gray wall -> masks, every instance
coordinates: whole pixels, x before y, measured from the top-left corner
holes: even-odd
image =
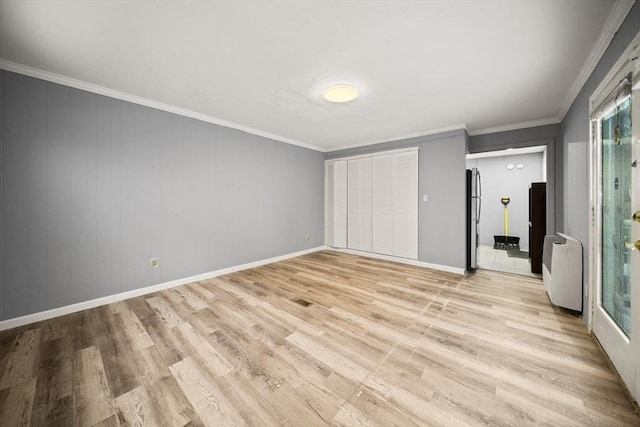
[[[465,247],[466,237],[465,196],[466,192],[465,175],[465,149],[468,137],[464,129],[433,135],[326,153],[326,158],[330,159],[407,147],[419,146],[419,230],[418,253],[419,261],[464,269],[466,261]],[[428,202],[422,202],[422,194],[428,194]]]
[[[0,89],[2,164],[0,226],[3,231],[0,262],[0,319],[7,319],[224,268],[324,245],[324,154],[184,117],[7,72],[0,71]],[[150,268],[150,258],[159,257],[159,268]]]
[[[589,219],[591,215],[589,208],[589,192],[590,188],[589,173],[589,135],[590,131],[589,116],[589,98],[634,37],[640,30],[640,2],[636,2],[618,31],[601,59],[581,90],[564,119],[562,123],[565,192],[563,203],[565,207],[563,215],[564,232],[581,241],[583,245],[583,280],[584,284],[583,301],[583,321],[588,324],[589,308],[589,298],[587,298],[587,288],[589,280],[588,256],[589,238]]]
[[[471,136],[468,148],[468,153],[475,153],[495,151],[511,148],[522,148],[546,145],[547,160],[547,235],[562,230],[563,206],[563,185],[562,181],[563,171],[562,129],[560,124],[557,124],[480,135]]]
[[[532,153],[528,154],[474,159],[466,161],[468,168],[478,167],[482,181],[482,209],[479,228],[480,245],[493,246],[494,242],[494,235],[504,235],[504,207],[501,202],[501,198],[505,196],[511,197],[508,207],[508,232],[510,236],[520,236],[520,250],[529,250],[529,188],[532,182],[543,182],[542,175],[542,169],[543,153]],[[508,170],[507,164],[522,164],[525,168]]]

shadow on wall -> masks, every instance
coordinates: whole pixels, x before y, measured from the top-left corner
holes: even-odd
[[[476,168],[480,171],[482,182],[482,210],[478,229],[480,245],[493,246],[495,235],[504,235],[504,207],[501,201],[501,197],[509,197],[510,201],[508,205],[508,235],[520,237],[520,248],[525,251],[529,249],[528,230],[529,207],[528,190],[531,182],[545,182],[543,166],[545,157],[541,151],[537,153],[468,159],[466,168]]]

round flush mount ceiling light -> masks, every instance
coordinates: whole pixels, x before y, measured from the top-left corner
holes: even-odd
[[[357,88],[351,85],[344,84],[340,84],[329,87],[323,91],[323,98],[329,102],[338,103],[344,103],[352,101],[358,97],[359,92]]]

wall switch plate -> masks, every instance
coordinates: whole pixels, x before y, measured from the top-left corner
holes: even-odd
[[[158,258],[152,258],[151,261],[151,267],[153,268],[157,268],[159,266],[159,262]]]
[[[427,202],[428,200],[428,196],[427,194],[423,194],[422,198],[423,202]]]
[[[589,284],[586,282],[583,283],[584,294],[584,298],[587,299],[589,298]]]
[[[309,240],[310,238],[310,234],[306,234],[305,236],[305,240]]]

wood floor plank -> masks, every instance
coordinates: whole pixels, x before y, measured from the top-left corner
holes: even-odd
[[[170,292],[174,293],[180,297],[195,310],[200,310],[208,307],[208,304],[203,300],[193,293],[186,287],[182,286],[183,287],[179,287],[171,289]]]
[[[190,357],[171,366],[170,369],[187,398],[193,406],[200,417],[206,425],[215,426],[241,426],[246,425],[244,420],[204,370],[195,362]]]
[[[482,270],[466,276],[331,251],[313,253],[5,331],[0,331],[0,425],[146,425],[189,426],[230,425],[279,426],[372,425],[379,426],[472,425],[511,426],[553,425],[576,426],[640,426],[640,420],[607,362],[580,319],[551,305],[540,279]]]
[[[64,337],[42,343],[41,357],[38,368],[37,375],[38,380],[34,404],[36,408],[42,405],[47,405],[72,394],[72,362],[71,341],[66,337]]]
[[[134,348],[139,350],[147,348],[153,345],[153,341],[145,329],[137,316],[124,301],[123,301],[112,304],[114,310],[121,318],[127,335],[133,343]]]
[[[176,312],[171,306],[169,302],[164,298],[160,296],[154,296],[146,299],[147,303],[152,307],[159,317],[166,325],[169,328],[173,328],[184,322],[184,321]]]
[[[254,387],[251,383],[247,381],[242,372],[236,370],[225,376],[214,379],[220,389],[237,410],[242,417],[249,425],[260,426],[287,426],[291,425],[277,409],[274,405],[270,403],[266,396]]]
[[[35,391],[37,379],[34,377],[29,380],[24,381],[17,384],[10,388],[6,388],[0,391],[0,425],[5,426],[27,426],[31,424],[32,414],[32,408],[35,396]]]
[[[119,420],[124,421],[124,425],[129,426],[137,426],[141,427],[151,425],[156,425],[160,424],[156,417],[148,394],[142,385],[132,390],[117,397],[115,400]]]
[[[300,349],[306,352],[332,369],[342,375],[358,383],[363,382],[366,378],[367,370],[363,367],[357,364],[323,344],[313,340],[298,331],[289,336],[286,340]]]
[[[73,385],[75,410],[74,417],[74,424],[81,425],[93,425],[106,420],[115,415],[113,400],[107,379],[99,350],[95,345],[78,351],[74,356],[74,364],[73,368],[75,381]]]
[[[46,425],[57,426],[70,426],[74,424],[73,413],[73,396],[69,395],[60,399],[32,408],[31,425],[36,426],[42,426]]]
[[[41,334],[41,327],[34,329],[29,329],[19,333],[11,351],[8,355],[8,361],[6,365],[0,381],[0,389],[4,389],[29,380],[35,377],[39,357]]]
[[[172,426],[198,426],[203,425],[202,421],[189,401],[182,391],[174,376],[169,372],[169,367],[166,367],[167,374],[151,378],[147,378],[142,380],[144,388],[149,396],[149,401],[153,408],[152,411],[159,425]]]
[[[333,423],[339,426],[348,427],[370,427],[376,425],[371,422],[367,416],[352,405],[347,402],[333,418]]]
[[[196,332],[191,325],[187,323],[182,323],[177,329],[192,353],[198,358],[200,363],[208,368],[213,375],[222,376],[232,371],[234,368],[207,340]]]

